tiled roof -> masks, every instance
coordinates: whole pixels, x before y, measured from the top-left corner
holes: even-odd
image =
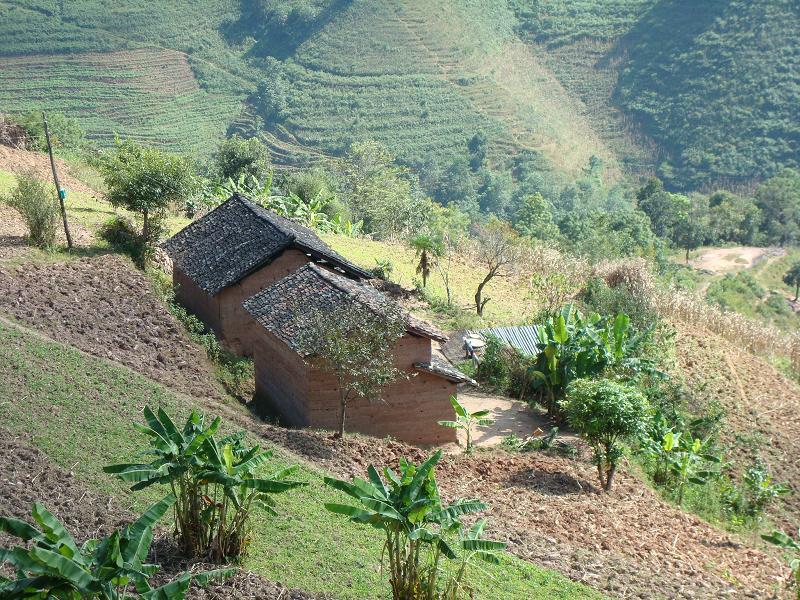
[[[263,208],[238,194],[234,194],[229,200],[185,228],[163,244],[164,249],[174,262],[192,281],[209,294],[214,295],[275,259],[288,248],[293,247],[311,255],[312,259],[325,261],[349,275],[359,277],[370,277],[367,272],[352,264],[331,249],[311,230]]]
[[[355,300],[377,315],[386,316],[402,311],[401,307],[389,298],[370,286],[328,271],[310,262],[278,281],[262,291],[244,301],[243,306],[259,323],[296,351],[301,353],[302,326],[314,310],[333,310],[349,301]],[[406,314],[405,318],[407,331],[412,334],[441,341],[448,339],[440,331],[430,324]]]
[[[430,373],[444,378],[457,383],[468,383],[474,386],[478,386],[477,382],[448,363],[435,356],[433,356],[430,362],[422,363],[415,363],[414,367],[418,370]]]

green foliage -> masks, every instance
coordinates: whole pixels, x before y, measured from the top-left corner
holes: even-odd
[[[796,4],[782,0],[684,3],[671,0],[652,4],[625,36],[625,56],[616,90],[616,99],[666,151],[667,158],[660,168],[660,173],[670,185],[684,190],[722,181],[733,183],[759,180],[778,172],[781,167],[798,167],[796,115],[793,108],[800,100],[800,89],[797,84],[800,67],[800,51],[791,43],[800,25],[800,16]]]
[[[790,553],[789,564],[794,581],[794,586],[796,590],[797,599],[800,600],[800,529],[798,532],[797,539],[792,539],[784,533],[780,531],[776,531],[768,535],[761,535],[764,540],[781,548]]]
[[[800,171],[787,169],[776,175],[759,186],[755,194],[756,203],[762,212],[765,236],[768,243],[784,245],[795,244],[800,240]]]
[[[620,283],[614,287],[610,287],[602,278],[596,277],[589,280],[583,293],[581,299],[586,308],[591,312],[603,315],[609,315],[626,314],[630,320],[630,325],[633,330],[642,331],[657,328],[661,317],[644,295],[633,293],[626,282]]]
[[[709,302],[721,307],[764,322],[776,325],[782,329],[790,331],[794,330],[798,324],[798,318],[782,293],[773,293],[765,289],[761,283],[749,271],[741,271],[734,274],[729,273],[710,283],[706,292],[706,297]]]
[[[729,241],[744,245],[754,245],[760,241],[759,233],[762,226],[763,217],[762,212],[753,199],[742,195],[737,195],[724,191],[716,191],[709,196],[709,226],[711,239],[716,242],[724,242]]]
[[[104,178],[107,189],[107,198],[114,206],[123,207],[141,216],[143,220],[142,232],[141,236],[143,247],[149,250],[158,240],[162,232],[162,222],[169,208],[181,205],[194,194],[195,180],[189,165],[182,157],[163,152],[155,148],[142,146],[130,140],[123,141],[117,140],[114,154],[102,158],[98,165]]]
[[[85,133],[76,119],[67,116],[60,112],[48,112],[47,118],[51,141],[53,148],[62,147],[68,149],[78,149],[83,145]],[[28,111],[13,118],[22,126],[28,138],[28,147],[43,152],[47,152],[47,143],[41,111]]]
[[[34,171],[18,175],[16,187],[6,199],[7,203],[21,214],[26,224],[29,233],[28,240],[30,244],[43,249],[50,249],[55,246],[57,226],[60,215],[60,210],[54,186],[44,183]]]
[[[516,210],[514,226],[521,234],[535,239],[546,240],[558,239],[559,230],[553,219],[552,208],[549,203],[539,192],[531,195],[525,195]]]
[[[768,467],[760,458],[756,458],[752,464],[744,472],[740,485],[733,484],[727,489],[724,497],[725,507],[733,519],[741,521],[747,519],[760,521],[767,508],[771,505],[781,496],[789,493],[789,487],[782,483],[775,482],[769,471]]]
[[[416,269],[416,273],[422,276],[423,287],[427,287],[427,281],[430,276],[432,270],[435,266],[439,256],[444,252],[442,242],[429,234],[418,234],[410,239],[410,244],[419,259]]]
[[[487,336],[486,343],[476,374],[477,379],[494,389],[500,393],[505,393],[509,389],[511,382],[511,366],[510,355],[514,352],[504,344],[501,340],[494,336]]]
[[[148,580],[160,567],[145,562],[153,539],[153,527],[174,504],[176,499],[172,494],[152,506],[135,522],[101,539],[90,539],[78,546],[63,524],[39,502],[34,503],[32,517],[40,529],[14,518],[0,517],[0,532],[19,538],[29,544],[8,550],[0,549],[0,563],[9,563],[17,572],[16,580],[10,580],[0,575],[0,596],[9,599],[44,599],[57,598],[67,600],[89,599],[118,600],[132,597],[126,588],[132,584],[136,590],[136,597],[155,600],[162,598],[181,600],[185,595],[192,581],[204,585],[213,580],[229,576],[234,572],[229,569],[182,575],[161,587],[152,588]]]
[[[600,483],[606,492],[610,492],[618,462],[625,453],[621,442],[627,438],[634,438],[644,432],[647,422],[649,406],[644,395],[633,386],[606,379],[575,379],[567,388],[566,396],[559,403],[570,426],[585,436],[593,449]]]
[[[608,370],[632,377],[647,374],[664,377],[655,367],[653,361],[640,355],[641,347],[650,334],[650,328],[637,333],[631,329],[629,316],[619,313],[613,320],[593,313],[586,317],[569,303],[557,315],[548,317],[547,321],[538,328],[541,349],[534,362],[527,370],[524,389],[529,385],[540,392],[540,400],[552,416],[559,416],[560,399],[571,382],[578,379],[598,376]]]
[[[356,506],[330,503],[324,504],[329,511],[349,517],[352,522],[371,526],[385,533],[384,555],[388,557],[390,582],[394,600],[453,600],[473,593],[466,568],[477,558],[492,564],[499,564],[499,554],[505,547],[505,543],[483,539],[486,520],[479,518],[471,528],[462,523],[462,516],[486,510],[486,505],[478,500],[460,499],[448,504],[442,504],[435,478],[435,466],[441,458],[440,449],[419,466],[400,458],[400,473],[384,468],[385,482],[373,465],[368,466],[369,480],[355,478],[352,483],[326,477],[326,483],[357,501]]]
[[[250,541],[252,512],[258,508],[275,516],[275,501],[270,497],[304,484],[286,479],[297,467],[283,468],[265,477],[257,477],[256,472],[268,462],[272,454],[257,447],[245,447],[243,433],[217,439],[215,435],[221,423],[219,416],[207,426],[203,415],[193,410],[180,431],[162,408],[156,414],[146,406],[144,414],[147,425],[134,424],[135,428],[149,438],[151,445],[144,453],[154,457],[150,463],[125,463],[104,467],[104,472],[118,475],[122,480],[133,484],[132,490],[137,491],[155,484],[168,485],[176,499],[174,510],[174,526],[186,555],[207,557],[221,562],[243,556]]]
[[[363,221],[365,232],[384,238],[400,238],[418,229],[425,221],[428,204],[418,191],[414,180],[407,171],[394,164],[394,158],[384,146],[375,142],[356,142],[350,148],[346,156],[340,163],[340,178],[342,194],[346,201],[352,218]]]
[[[502,442],[503,447],[510,451],[521,452],[542,451],[554,453],[571,458],[577,457],[577,450],[574,446],[563,440],[557,439],[559,427],[553,427],[546,433],[537,433],[539,430],[532,435],[521,438],[512,433],[504,438]]]
[[[221,143],[213,157],[215,170],[219,178],[223,180],[229,179],[236,180],[243,176],[250,176],[261,182],[271,177],[270,152],[259,138],[253,137],[245,139],[236,134]]]
[[[389,281],[394,270],[393,262],[389,259],[379,259],[375,258],[375,266],[372,270],[372,274],[376,277],[385,281]]]
[[[470,413],[458,400],[455,394],[449,398],[455,412],[456,417],[456,421],[446,420],[438,421],[439,425],[464,431],[466,435],[466,441],[465,452],[470,453],[473,449],[472,436],[474,426],[487,426],[493,424],[494,420],[489,418],[490,410],[481,410]]]
[[[342,300],[338,305],[326,310],[310,310],[301,316],[299,347],[305,355],[317,361],[321,368],[336,377],[339,396],[338,437],[344,437],[347,407],[350,400],[357,398],[377,401],[385,387],[401,377],[402,372],[394,366],[393,348],[406,331],[405,317],[399,312],[393,314],[379,315],[358,300]]]
[[[797,301],[800,293],[800,261],[797,261],[792,264],[783,277],[783,282],[795,288],[795,296],[794,301]]]
[[[643,438],[643,449],[654,466],[653,477],[656,482],[669,487],[674,490],[679,506],[683,503],[686,488],[690,484],[705,486],[711,479],[719,476],[719,471],[710,470],[709,463],[717,464],[721,462],[720,457],[710,452],[711,440],[702,440],[683,432],[677,432],[670,428],[662,433],[663,422],[648,426],[648,435]]]

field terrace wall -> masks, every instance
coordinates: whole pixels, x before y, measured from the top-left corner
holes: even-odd
[[[206,324],[228,348],[240,355],[252,355],[252,318],[241,308],[244,300],[307,263],[312,261],[355,278],[368,277],[368,273],[353,265],[332,250],[310,230],[261,207],[236,193],[227,201],[171,238],[163,246],[174,262],[173,279],[177,300]]]
[[[299,347],[299,325],[311,310],[331,308],[345,297],[354,298],[369,309],[375,311],[396,306],[392,301],[369,286],[327,271],[314,264],[307,264],[244,302],[244,307],[257,323],[253,344],[256,379],[256,398],[261,411],[279,416],[285,424],[293,426],[337,429],[340,403],[338,383],[334,375],[321,368],[317,359],[306,355]],[[473,381],[433,355],[432,342],[447,339],[427,323],[406,314],[407,331],[397,342],[392,351],[395,365],[404,375],[382,391],[382,401],[371,402],[364,399],[354,399],[347,403],[346,430],[379,436],[389,436],[419,445],[437,445],[456,441],[456,430],[438,426],[438,421],[453,418],[450,397],[457,394],[457,384]]]

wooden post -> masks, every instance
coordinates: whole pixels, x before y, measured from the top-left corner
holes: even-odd
[[[49,129],[45,113],[42,112],[45,133],[51,167],[59,201],[63,223],[68,249],[72,250],[73,244],[71,234],[69,229],[65,205],[66,191],[60,186],[49,133]]]

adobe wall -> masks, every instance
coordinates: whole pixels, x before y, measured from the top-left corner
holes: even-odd
[[[176,300],[190,312],[195,315],[220,337],[221,329],[219,315],[219,304],[217,298],[210,296],[198,286],[176,265],[173,270],[173,287],[176,292]]]
[[[456,384],[445,379],[428,373],[414,371],[407,373],[411,378],[398,380],[384,390],[383,401],[372,402],[362,399],[351,400],[348,404],[345,425],[345,431],[355,431],[379,437],[391,436],[397,439],[418,445],[439,445],[457,441],[456,430],[438,425],[438,420],[452,420],[454,415],[449,398],[457,393]],[[313,427],[336,430],[338,426],[339,398],[335,376],[315,368],[312,372],[308,387],[308,422]]]
[[[288,249],[272,262],[256,271],[237,283],[221,291],[215,298],[219,304],[220,333],[227,347],[239,355],[248,356],[253,356],[252,346],[254,342],[251,335],[254,331],[259,333],[263,328],[255,322],[242,306],[242,302],[267,287],[275,281],[284,277],[309,262],[309,258],[299,250],[293,249]]]
[[[252,335],[255,372],[255,400],[261,413],[280,415],[282,424],[298,427],[308,426],[310,422],[308,418],[306,401],[307,395],[307,385],[310,379],[310,368],[301,357],[268,331],[258,325],[258,335]]]

